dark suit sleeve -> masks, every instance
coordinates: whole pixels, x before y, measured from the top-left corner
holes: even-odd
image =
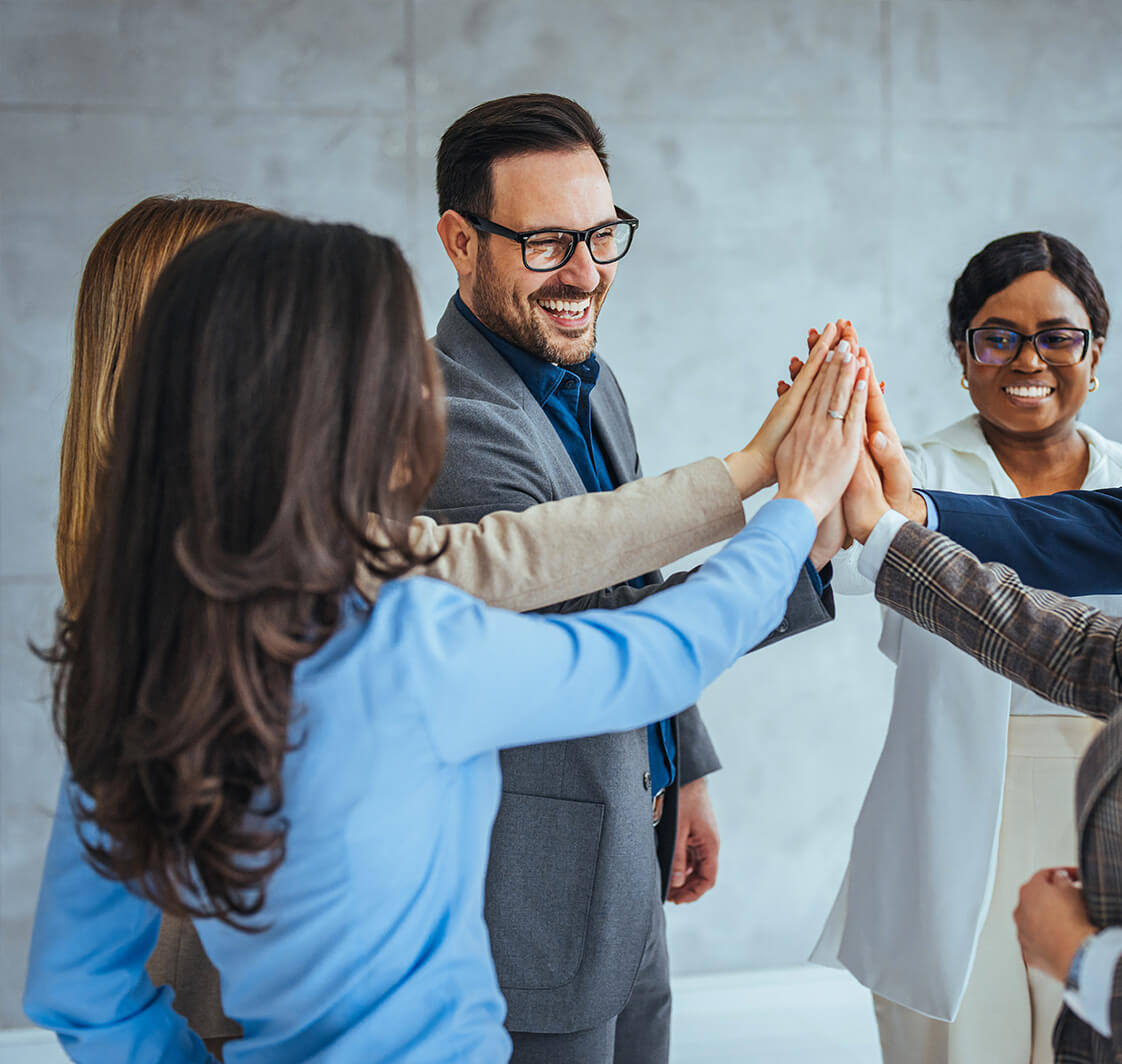
[[[1122,594],[1122,489],[1079,491],[1025,499],[1005,499],[927,490],[938,510],[938,530],[963,546],[985,562],[1000,562],[1015,570],[1026,583],[1069,595]]]
[[[1100,718],[1112,717],[1122,700],[1122,623],[1085,604],[1049,591],[1027,588],[1010,569],[998,564],[985,564],[943,536],[909,522],[896,534],[876,579],[876,599],[914,623],[947,640],[986,667],[1051,701]]]

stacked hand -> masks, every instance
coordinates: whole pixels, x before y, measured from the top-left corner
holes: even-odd
[[[911,519],[923,523],[926,519],[926,507],[921,496],[913,491],[911,472],[883,396],[883,385],[874,384],[868,388],[863,431],[863,443],[850,481],[837,505],[820,522],[819,533],[811,553],[811,560],[820,569],[837,552],[855,539],[864,542],[873,527],[887,509],[896,509]],[[793,383],[778,382],[779,405],[797,400],[804,405],[810,390],[805,385],[808,372],[818,377],[824,361],[821,351],[824,344],[840,350],[843,345],[855,353],[865,381],[876,382],[875,369],[867,350],[859,344],[854,324],[845,318],[827,325],[822,331],[810,329],[807,342],[810,354],[805,362],[797,357],[791,359],[789,370]],[[774,409],[769,421],[777,420]]]
[[[741,490],[779,480],[778,497],[798,498],[808,506],[820,524],[838,508],[842,494],[851,479],[864,443],[867,392],[867,366],[847,340],[838,339],[840,329],[831,323],[812,344],[809,358],[791,386],[785,391],[748,447],[727,459]]]

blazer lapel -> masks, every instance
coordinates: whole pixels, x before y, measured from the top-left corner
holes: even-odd
[[[435,339],[436,345],[447,358],[460,364],[491,384],[524,412],[530,421],[547,453],[547,465],[558,487],[558,497],[584,494],[586,489],[568,453],[544,411],[513,367],[502,356],[463,316],[451,300],[438,324]]]

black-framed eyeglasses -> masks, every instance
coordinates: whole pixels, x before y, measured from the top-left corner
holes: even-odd
[[[1015,360],[1025,342],[1031,342],[1036,352],[1045,363],[1054,366],[1070,366],[1081,362],[1088,350],[1091,336],[1090,330],[1064,326],[1044,329],[1030,335],[1006,327],[983,327],[966,329],[967,342],[972,358],[980,364],[994,366],[1005,365]]]
[[[617,219],[585,230],[575,230],[554,228],[521,232],[512,230],[473,213],[461,212],[463,216],[475,229],[520,243],[524,265],[533,272],[550,272],[561,268],[571,259],[579,243],[586,243],[594,263],[607,264],[620,260],[628,251],[639,222],[637,218],[616,206]]]

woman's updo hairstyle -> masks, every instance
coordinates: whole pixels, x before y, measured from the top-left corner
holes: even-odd
[[[1102,286],[1086,256],[1070,240],[1042,231],[1029,231],[1005,236],[992,241],[971,258],[955,284],[949,304],[949,336],[952,346],[964,342],[970,322],[987,300],[1025,274],[1037,271],[1047,271],[1079,297],[1089,317],[1093,338],[1105,338],[1110,320],[1110,312]]]

